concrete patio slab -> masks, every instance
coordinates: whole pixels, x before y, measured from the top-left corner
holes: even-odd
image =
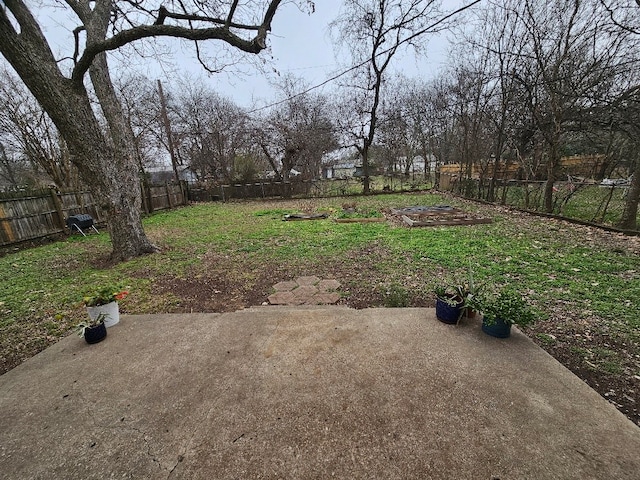
[[[433,309],[377,309],[355,310],[339,307],[267,307],[224,314],[124,315],[102,343],[90,346],[77,336],[69,336],[0,378],[0,477],[10,479],[62,478],[67,479],[329,479],[637,479],[640,471],[640,429],[574,375],[517,331],[508,341],[483,335],[477,322],[467,321],[458,327],[437,322]]]

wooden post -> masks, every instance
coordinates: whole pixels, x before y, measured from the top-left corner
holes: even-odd
[[[169,209],[173,209],[173,205],[171,195],[170,184],[167,182],[165,182],[165,188],[168,204]]]
[[[6,214],[3,206],[0,202],[0,228],[1,230],[0,235],[0,239],[2,242],[2,244],[10,244],[16,242],[16,235],[11,223],[10,219],[6,218]]]
[[[140,184],[141,194],[143,207],[143,211],[148,214],[151,213],[151,210],[149,202],[148,194],[148,190],[146,187],[145,182],[141,179]]]
[[[50,188],[50,195],[56,211],[58,222],[58,226],[60,229],[60,231],[64,231],[65,225],[65,219],[63,207],[62,203],[59,197],[58,198],[58,193],[56,188]]]

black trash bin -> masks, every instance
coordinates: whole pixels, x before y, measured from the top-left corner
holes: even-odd
[[[87,214],[76,214],[78,215],[73,215],[67,218],[66,222],[67,226],[72,232],[76,231],[80,232],[84,236],[86,236],[83,230],[92,229],[97,233],[99,233],[94,224],[94,221],[91,215]]]

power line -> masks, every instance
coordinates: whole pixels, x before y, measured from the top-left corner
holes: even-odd
[[[355,70],[369,63],[369,60],[365,60],[319,83],[300,92],[283,99],[261,107],[256,108],[247,112],[249,114],[264,110],[284,103],[288,101],[306,94],[336,80],[350,72]],[[483,0],[474,0],[473,2],[458,9],[443,17],[434,23],[417,32],[402,40],[397,44],[376,54],[377,57],[385,54],[405,43],[409,42],[433,29],[450,18],[472,7],[481,2]]]

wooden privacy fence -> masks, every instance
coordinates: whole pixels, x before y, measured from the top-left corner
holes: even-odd
[[[105,219],[97,205],[91,193],[87,191],[77,192],[61,192],[56,189],[43,190],[14,194],[0,199],[0,247],[29,240],[33,240],[70,231],[66,227],[66,219],[72,215],[84,213],[91,215],[97,224],[103,223]],[[187,203],[186,190],[184,184],[167,184],[159,186],[142,186],[143,210],[148,213],[157,210],[169,209]]]
[[[226,201],[232,199],[247,199],[281,197],[308,196],[312,186],[312,182],[304,181],[298,181],[294,182],[259,182],[247,184],[217,185],[206,187],[202,187],[190,186],[188,195],[190,200],[195,201],[212,201],[219,200]]]
[[[297,198],[331,197],[362,194],[362,178],[353,177],[342,179],[297,180],[288,182],[274,181],[267,181],[244,184],[201,186],[189,185],[188,197],[192,201],[227,201],[233,199],[288,198],[292,197]],[[424,175],[408,177],[401,175],[370,176],[370,188],[372,192],[395,192],[415,190],[419,188],[426,188],[431,179],[425,179]]]

